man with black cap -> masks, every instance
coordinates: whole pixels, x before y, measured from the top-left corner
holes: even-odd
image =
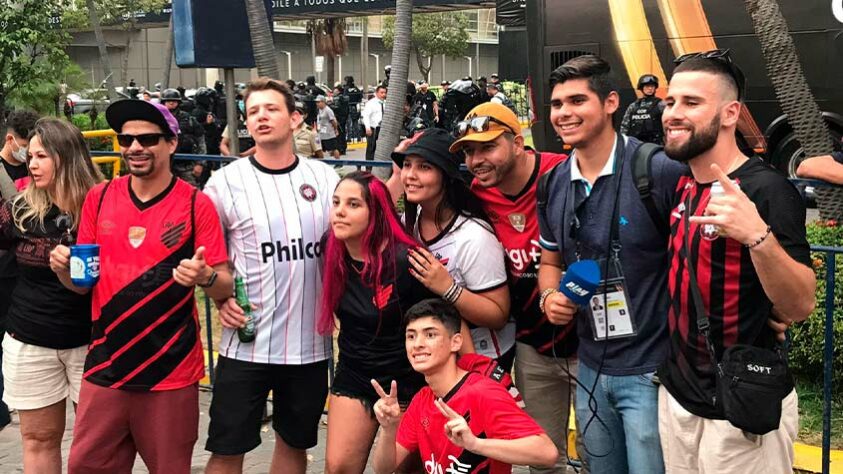
[[[233,283],[219,218],[210,198],[171,174],[169,161],[177,146],[178,122],[164,105],[135,100],[113,102],[106,111],[107,123],[116,131],[121,153],[130,174],[96,186],[86,197],[79,226],[78,243],[99,245],[100,277],[92,296],[93,333],[85,367],[68,467],[69,473],[109,473],[130,471],[139,453],[151,473],[189,473],[194,445],[198,436],[198,383],[205,373],[194,293],[195,285],[202,286],[209,297],[221,301],[233,293]],[[59,245],[51,254],[51,266],[66,287],[81,294],[91,290],[74,286],[69,275],[70,249]]]
[[[664,135],[662,123],[662,113],[665,107],[664,102],[654,94],[659,86],[658,78],[652,74],[644,74],[639,79],[637,89],[642,92],[642,97],[630,104],[625,112],[620,129],[621,133],[638,139],[644,142],[663,144],[664,140]]]

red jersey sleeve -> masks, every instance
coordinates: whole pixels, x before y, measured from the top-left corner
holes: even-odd
[[[410,452],[418,451],[419,447],[418,430],[420,428],[419,413],[421,403],[417,394],[412,400],[401,420],[397,434],[396,440],[399,444]]]
[[[100,183],[89,190],[84,201],[78,228],[77,241],[78,244],[91,244],[96,243],[97,231],[97,216],[99,204],[106,185],[106,183]]]
[[[482,397],[482,412],[485,416],[485,426],[489,439],[518,439],[533,435],[544,434],[543,430],[524,410],[517,406],[511,395],[500,384],[490,383],[484,386]]]
[[[197,191],[195,206],[195,222],[196,226],[195,237],[195,247],[204,246],[206,263],[212,266],[228,261],[228,257],[221,225],[219,219],[216,209],[214,205],[208,196],[201,192]]]

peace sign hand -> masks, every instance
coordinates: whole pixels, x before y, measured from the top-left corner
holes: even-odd
[[[755,205],[739,187],[733,183],[722,169],[717,164],[712,164],[711,169],[716,175],[724,191],[724,195],[712,197],[707,205],[704,216],[695,216],[690,218],[691,222],[703,225],[710,224],[717,225],[722,235],[725,235],[746,245],[755,242],[767,232],[767,225],[760,216]]]
[[[392,380],[389,394],[387,394],[378,382],[372,378],[371,383],[380,398],[374,405],[373,410],[380,425],[385,428],[396,428],[400,420],[401,412],[397,397],[397,382]]]
[[[466,420],[458,413],[449,407],[443,399],[438,399],[433,402],[439,410],[448,420],[444,426],[445,434],[452,443],[469,451],[474,451],[479,441],[477,437],[472,432]]]

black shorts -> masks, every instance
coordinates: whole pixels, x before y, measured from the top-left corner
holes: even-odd
[[[329,152],[335,150],[339,150],[339,146],[338,141],[335,137],[331,139],[321,139],[321,146],[324,152]]]
[[[210,411],[210,423],[206,450],[219,455],[242,455],[261,444],[260,428],[265,405],[270,389],[273,393],[272,426],[285,443],[294,449],[307,449],[316,446],[319,422],[323,412],[328,390],[328,360],[302,365],[282,365],[248,362],[219,356]]]
[[[338,396],[342,396],[359,400],[370,412],[373,416],[373,407],[379,398],[371,383],[372,378],[376,379],[381,386],[388,392],[392,379],[397,382],[399,404],[403,408],[407,407],[415,394],[426,384],[424,377],[411,369],[407,372],[402,374],[371,377],[357,370],[349,364],[343,363],[341,358],[336,367],[335,374],[331,387],[331,393]]]

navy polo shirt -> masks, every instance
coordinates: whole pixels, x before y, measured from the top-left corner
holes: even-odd
[[[620,184],[619,215],[620,260],[628,291],[627,298],[637,331],[636,336],[595,342],[588,310],[582,308],[576,316],[579,341],[578,358],[593,370],[598,370],[605,346],[606,353],[602,372],[609,375],[629,375],[653,372],[661,365],[666,355],[667,343],[667,315],[669,300],[667,284],[668,266],[668,237],[661,234],[648,213],[633,182],[631,163],[633,153],[641,142],[634,138],[624,137],[622,180]],[[563,162],[550,172],[547,183],[548,195],[545,209],[539,207],[540,243],[544,249],[560,252],[564,265],[576,262],[576,245],[571,230],[574,208],[581,225],[576,235],[584,259],[604,259],[609,248],[610,222],[614,208],[618,171],[613,152],[608,164],[592,186],[583,180],[575,170],[572,182],[572,158]],[[652,158],[653,198],[657,208],[667,222],[672,206],[679,177],[690,173],[686,166],[669,159],[664,153],[658,153]]]

